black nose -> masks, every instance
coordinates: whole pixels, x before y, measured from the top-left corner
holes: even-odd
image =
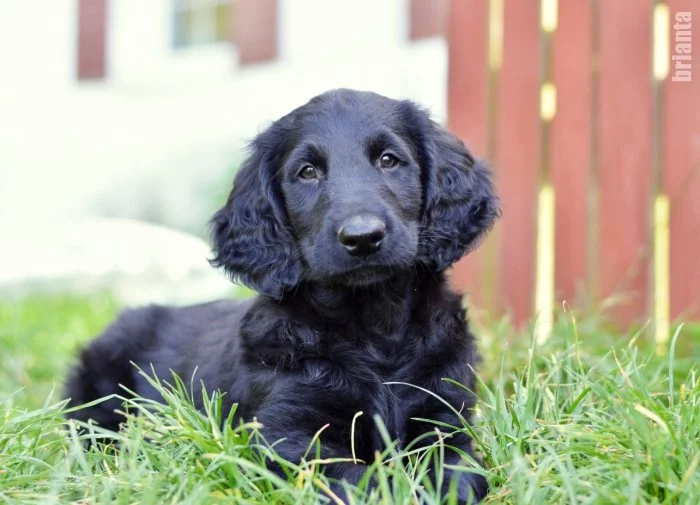
[[[380,248],[386,232],[386,226],[384,222],[378,218],[373,216],[364,216],[362,215],[353,217],[343,222],[338,233],[338,240],[350,255],[355,256],[365,256],[377,252]]]

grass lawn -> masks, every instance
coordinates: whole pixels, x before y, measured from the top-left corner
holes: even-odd
[[[570,315],[560,315],[554,334],[543,346],[533,347],[528,333],[517,334],[503,321],[487,325],[479,332],[484,359],[480,368],[479,407],[473,433],[483,460],[481,471],[488,477],[493,490],[484,503],[529,504],[700,504],[700,330],[688,327],[680,328],[665,355],[657,356],[645,335],[623,335],[610,332],[595,318],[579,318],[578,325]],[[166,404],[133,403],[144,414],[130,417],[115,446],[94,445],[86,451],[75,427],[62,420],[61,381],[77,350],[113,317],[118,307],[107,295],[89,297],[42,297],[18,301],[0,300],[0,504],[96,503],[143,504],[198,503],[329,503],[320,490],[327,488],[322,461],[316,460],[313,446],[301,466],[287,464],[289,480],[280,480],[266,470],[266,462],[276,458],[275,451],[258,436],[255,425],[231,426],[221,422],[229,413],[220,411],[217,397],[211,398],[206,414],[198,413],[186,402],[190,385],[164,390]],[[440,439],[429,451],[400,453],[389,448],[370,469],[381,483],[373,492],[355,491],[356,503],[451,503],[451,496],[439,497],[422,477],[431,458],[441,459]],[[99,427],[82,436],[101,437]]]

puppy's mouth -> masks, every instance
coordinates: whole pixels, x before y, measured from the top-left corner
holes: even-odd
[[[396,266],[384,265],[362,265],[357,267],[333,274],[328,277],[328,280],[332,282],[352,286],[365,286],[378,283],[383,282],[389,279],[400,272],[400,268]]]

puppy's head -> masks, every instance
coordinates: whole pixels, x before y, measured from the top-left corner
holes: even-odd
[[[460,140],[430,120],[428,114],[411,102],[394,100],[371,93],[337,89],[319,96],[274,123],[252,142],[250,155],[235,178],[234,187],[225,206],[213,217],[214,265],[223,267],[231,277],[265,294],[280,297],[304,280],[350,286],[374,284],[420,263],[441,272],[474,247],[498,217],[498,203],[488,170],[471,156]]]

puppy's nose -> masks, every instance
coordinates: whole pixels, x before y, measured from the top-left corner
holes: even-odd
[[[365,256],[377,252],[380,248],[386,232],[386,226],[384,222],[377,217],[364,215],[360,215],[351,218],[343,222],[338,233],[338,239],[341,244],[351,256]]]

